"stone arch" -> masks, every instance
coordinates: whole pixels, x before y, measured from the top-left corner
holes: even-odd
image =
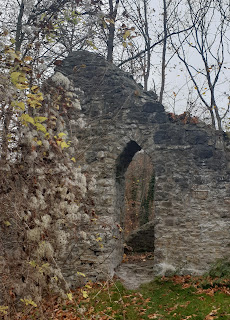
[[[144,92],[142,87],[133,80],[132,76],[120,70],[112,64],[105,61],[103,57],[84,51],[71,53],[56,70],[69,78],[75,87],[81,109],[73,108],[68,111],[68,121],[72,124],[71,134],[77,137],[80,142],[75,155],[82,154],[82,165],[88,175],[93,175],[97,184],[96,188],[92,195],[95,208],[106,228],[98,228],[96,232],[103,235],[104,247],[98,255],[98,260],[104,261],[104,267],[111,272],[121,260],[122,252],[122,236],[117,226],[120,222],[120,212],[117,207],[117,198],[121,184],[123,174],[135,152],[141,148],[145,150],[154,160],[156,182],[155,205],[156,210],[155,237],[155,249],[154,264],[157,272],[162,274],[168,270],[178,270],[182,273],[201,273],[207,270],[215,260],[229,255],[230,237],[229,233],[230,221],[230,143],[226,136],[187,114],[177,116],[166,113],[163,106],[156,100],[156,96],[151,92]],[[79,118],[84,126],[79,126]]]
[[[125,147],[119,156],[116,161],[116,178],[115,176],[116,182],[116,207],[118,211],[117,214],[119,218],[121,225],[123,225],[123,221],[124,202],[125,180],[125,173],[135,154],[142,149],[135,141],[131,140],[126,144],[126,146]]]
[[[126,228],[125,221],[125,199],[124,201],[126,180],[125,175],[130,164],[131,164],[134,157],[140,150],[143,150],[148,158],[152,160],[136,141],[130,140],[123,149],[116,161],[116,203],[117,217],[119,217],[119,221],[124,233]],[[155,221],[150,221],[142,222],[143,218],[142,219],[139,217],[141,224],[134,229],[128,237],[124,236],[124,241],[126,246],[131,248],[135,252],[139,252],[154,251],[154,229]],[[141,208],[139,206],[139,211]],[[155,172],[154,177],[155,179]]]

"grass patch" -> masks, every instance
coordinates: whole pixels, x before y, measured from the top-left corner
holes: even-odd
[[[143,320],[148,319],[169,320],[185,320],[189,319],[194,320],[230,320],[230,287],[224,283],[218,286],[210,286],[204,289],[201,285],[203,281],[211,281],[210,278],[193,278],[189,276],[185,277],[173,276],[175,277],[158,279],[148,284],[142,285],[139,290],[126,290],[120,282],[110,283],[106,282],[97,284],[91,284],[91,288],[83,289],[79,289],[73,292],[73,301],[67,300],[61,303],[53,302],[51,305],[48,301],[42,305],[43,311],[39,317],[32,318],[30,313],[27,318],[24,315],[23,319],[64,319],[79,320],[84,319],[89,320],[93,319],[106,320],[118,319],[127,320]],[[83,291],[87,290],[87,294],[84,299],[83,295]]]

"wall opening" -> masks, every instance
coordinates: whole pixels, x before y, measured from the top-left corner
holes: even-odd
[[[154,251],[154,234],[153,225],[149,226],[149,222],[154,221],[154,203],[155,181],[155,177],[154,168],[152,160],[142,148],[134,141],[130,141],[126,146],[117,160],[116,180],[117,198],[117,207],[119,220],[124,232],[124,241],[130,248],[129,243],[132,244],[132,251],[137,252],[150,251]],[[151,243],[145,243],[145,233],[151,234],[147,241]],[[149,230],[145,230],[145,226],[150,228]]]
[[[146,153],[143,149],[136,153],[133,158],[129,165],[125,174],[125,198],[124,227],[125,239],[135,230],[139,228],[150,221],[154,220],[154,198],[155,180],[155,176],[153,164],[151,159]]]
[[[130,141],[126,146],[118,158],[116,164],[116,204],[117,216],[119,221],[123,228],[124,220],[124,216],[125,194],[125,173],[128,167],[134,156],[137,152],[141,150],[141,147],[134,141]]]

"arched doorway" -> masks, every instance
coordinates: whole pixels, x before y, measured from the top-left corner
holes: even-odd
[[[116,194],[117,198],[116,205],[120,219],[120,223],[123,229],[123,239],[126,244],[126,247],[131,247],[132,252],[139,252],[154,251],[154,203],[155,181],[155,177],[154,168],[152,160],[142,148],[134,141],[130,141],[126,146],[118,158],[116,168]]]

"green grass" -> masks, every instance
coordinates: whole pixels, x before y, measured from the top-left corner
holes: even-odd
[[[73,301],[68,300],[62,301],[53,300],[52,304],[48,299],[44,304],[40,306],[43,310],[39,316],[40,311],[38,309],[19,319],[46,319],[93,320],[91,319],[106,320],[118,319],[127,320],[143,320],[148,319],[169,320],[215,320],[219,319],[224,320],[230,320],[230,293],[229,280],[218,281],[209,277],[196,278],[173,276],[175,277],[158,279],[150,283],[141,286],[139,290],[126,290],[120,282],[112,283],[107,282],[95,284],[91,284],[92,288],[88,287],[73,292]],[[83,291],[87,292],[88,296],[83,297]]]
[[[130,319],[162,319],[160,320],[173,319],[177,320],[188,319],[204,320],[207,316],[207,320],[216,319],[230,320],[230,295],[219,291],[206,293],[197,293],[196,287],[192,286],[183,288],[181,284],[177,284],[171,280],[162,280],[158,279],[153,282],[144,285],[137,291],[133,291],[127,290],[119,283],[101,291],[96,297],[90,294],[90,300],[81,303],[87,309],[91,306],[92,314],[88,314],[88,319],[93,319],[93,316],[99,315],[99,319]]]

